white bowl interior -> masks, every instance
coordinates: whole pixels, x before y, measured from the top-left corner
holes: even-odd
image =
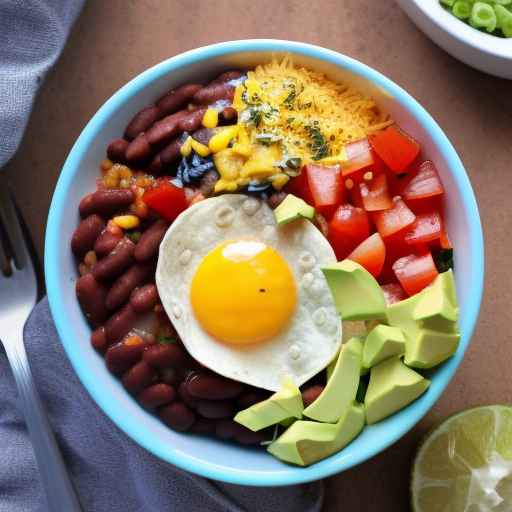
[[[143,433],[145,446],[157,444],[159,453],[165,458],[166,447],[187,457],[189,461],[200,461],[213,472],[220,469],[232,481],[239,481],[238,474],[266,475],[265,481],[269,484],[291,468],[266,454],[265,450],[244,448],[210,438],[180,434],[168,428],[155,417],[144,411],[105,368],[104,359],[90,347],[90,329],[75,298],[76,264],[69,249],[69,241],[79,219],[77,209],[80,198],[94,189],[100,162],[105,157],[105,148],[110,140],[121,135],[128,120],[141,108],[150,103],[171,87],[191,81],[205,81],[226,69],[239,68],[250,68],[271,58],[271,52],[255,52],[231,54],[190,65],[153,81],[140,93],[125,101],[104,124],[91,141],[79,164],[79,169],[70,185],[68,198],[63,215],[59,217],[61,235],[58,250],[61,255],[60,263],[59,292],[65,299],[65,314],[74,331],[75,340],[66,340],[65,344],[74,343],[73,351],[81,366],[79,373],[88,388],[94,380],[96,389],[102,389],[101,393],[93,393],[96,401],[111,415],[125,415],[132,418]],[[424,127],[407,111],[405,107],[383,89],[330,63],[303,55],[295,55],[295,62],[326,73],[332,80],[348,82],[376,99],[381,108],[390,113],[400,126],[420,142],[425,156],[434,161],[440,173],[450,201],[446,205],[446,217],[449,234],[456,249],[456,276],[462,314],[464,318],[466,298],[470,295],[472,283],[463,277],[470,275],[472,262],[466,234],[469,228],[465,211],[461,206],[463,199],[443,153],[434,143]],[[365,428],[364,432],[343,451],[320,463],[330,465],[335,457],[337,466],[342,458],[349,464],[365,446],[378,444],[383,437],[389,437],[405,418],[402,414],[422,416],[421,406],[417,401],[403,411],[376,425]],[[431,376],[436,383],[436,370]],[[305,475],[304,480],[314,477]]]

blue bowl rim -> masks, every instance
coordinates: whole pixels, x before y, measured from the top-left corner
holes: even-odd
[[[114,423],[139,444],[160,458],[180,468],[207,478],[242,485],[267,486],[292,485],[321,479],[356,465],[376,455],[395,442],[411,429],[429,410],[449,383],[461,361],[475,327],[483,294],[484,255],[483,234],[476,200],[464,167],[454,148],[440,127],[421,105],[402,88],[374,69],[354,59],[328,49],[313,45],[299,42],[269,39],[256,39],[224,42],[190,50],[159,63],[138,75],[120,89],[99,109],[86,126],[71,149],[58,180],[49,211],[45,241],[45,277],[50,307],[62,344],[79,378],[92,397]],[[447,162],[462,196],[469,223],[470,252],[474,258],[472,270],[473,293],[468,300],[465,345],[443,367],[444,383],[423,397],[420,414],[403,422],[393,435],[384,442],[372,444],[347,461],[340,460],[335,456],[306,468],[285,466],[281,472],[238,471],[221,468],[212,463],[199,460],[193,456],[170,447],[159,444],[132,419],[113,403],[104,400],[99,384],[81,363],[74,343],[70,342],[74,336],[73,330],[65,315],[65,298],[61,294],[58,287],[60,266],[59,242],[60,234],[58,229],[72,181],[79,170],[79,165],[96,133],[124,102],[144,89],[149,83],[182,67],[229,54],[261,51],[295,53],[331,63],[372,82],[387,91],[409,111],[427,131]]]

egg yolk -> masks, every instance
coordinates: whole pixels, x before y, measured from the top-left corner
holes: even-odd
[[[288,323],[295,309],[297,300],[297,292],[293,275],[287,263],[278,252],[260,241],[245,239],[224,242],[207,254],[198,267],[192,281],[190,298],[193,311],[202,328],[219,341],[239,345],[253,344],[267,340],[279,333]]]

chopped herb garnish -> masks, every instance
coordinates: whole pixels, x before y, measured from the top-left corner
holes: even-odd
[[[262,120],[263,114],[263,112],[259,109],[254,107],[250,107],[248,110],[249,114],[249,122],[254,124],[258,128]]]
[[[134,243],[136,243],[140,240],[141,236],[141,232],[139,231],[133,231],[125,233],[126,237]]]
[[[319,160],[328,156],[329,154],[329,145],[321,131],[317,126],[310,126],[305,127],[311,139],[311,143],[307,145],[309,146],[313,154],[312,157],[313,160]]]
[[[296,92],[295,87],[291,87],[291,89],[288,95],[283,102],[283,103],[289,110],[293,110],[293,106],[296,96]]]
[[[286,160],[286,166],[291,169],[293,169],[295,170],[300,168],[302,161],[302,159],[298,157],[293,157]]]
[[[176,338],[168,336],[158,336],[158,343],[163,344],[175,344],[179,341]]]
[[[449,270],[454,268],[453,253],[453,249],[441,249],[434,257],[435,262],[437,270],[441,273]]]
[[[282,140],[282,137],[278,135],[270,133],[262,133],[255,136],[255,139],[260,143],[268,146],[274,143],[276,143]]]

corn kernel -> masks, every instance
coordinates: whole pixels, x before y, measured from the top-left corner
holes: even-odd
[[[134,213],[140,218],[145,218],[147,217],[149,213],[149,209],[147,205],[141,200],[139,200],[135,202],[134,209]]]
[[[114,223],[112,218],[107,224],[107,231],[113,235],[118,236],[122,236],[123,232],[121,228]]]
[[[363,175],[363,179],[366,181],[371,181],[373,178],[373,172],[369,171]]]
[[[283,173],[278,174],[272,177],[271,181],[273,188],[277,190],[281,190],[286,184],[290,180],[289,176]]]
[[[133,174],[130,168],[124,165],[121,165],[119,168],[119,176],[120,178],[129,179],[133,176]]]
[[[139,218],[134,215],[120,215],[122,216],[117,216],[112,219],[115,224],[119,227],[126,230],[132,229],[139,226],[140,222]]]
[[[202,122],[203,126],[207,128],[215,128],[218,124],[218,111],[214,109],[210,108],[208,108],[203,117]]]
[[[84,263],[80,263],[78,267],[78,269],[80,276],[83,276],[89,273],[90,272],[90,268],[86,265]]]
[[[91,267],[97,262],[97,257],[95,251],[91,250],[92,251],[89,251],[85,254],[83,262],[88,266]]]
[[[346,189],[350,190],[353,189],[354,185],[354,184],[353,180],[349,178],[345,180],[345,185]]]
[[[129,188],[131,184],[129,179],[124,178],[119,181],[119,187],[125,189]]]
[[[213,136],[210,140],[208,146],[212,153],[217,153],[227,148],[230,142],[233,138],[237,136],[239,128],[238,124],[224,128]]]
[[[113,166],[113,162],[109,159],[108,158],[103,160],[102,161],[100,164],[100,168],[103,173],[105,173]]]
[[[180,150],[181,155],[185,157],[189,156],[192,150],[192,144],[191,146],[192,141],[192,137],[188,136],[184,143],[181,145]]]
[[[139,345],[143,343],[143,341],[141,337],[137,335],[130,335],[125,339],[124,344],[128,346],[135,346]]]
[[[252,148],[250,144],[247,144],[235,143],[232,148],[233,152],[245,157],[250,157],[250,156],[252,152]]]
[[[214,192],[220,192],[225,191],[232,192],[236,191],[238,186],[236,182],[228,181],[221,179],[219,179],[216,183],[215,185]]]
[[[199,142],[192,138],[191,139],[191,146],[194,151],[199,155],[203,157],[204,157],[208,156],[211,152],[209,147]]]

